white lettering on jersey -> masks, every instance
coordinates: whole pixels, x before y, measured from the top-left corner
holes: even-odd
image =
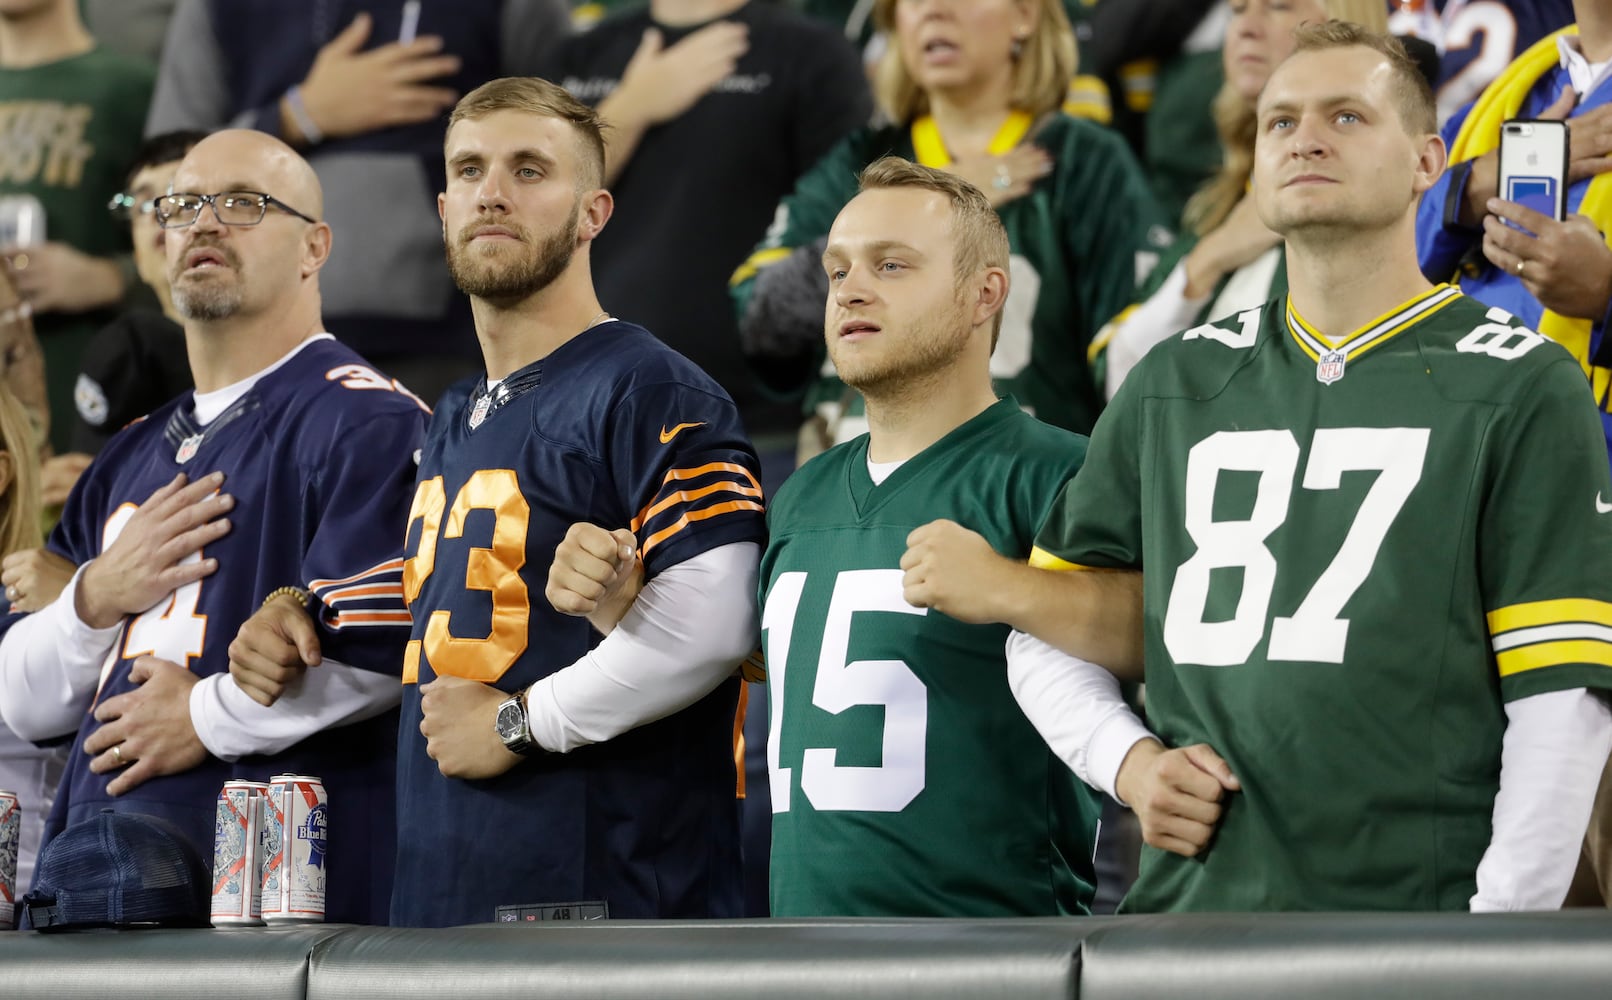
[[[1184,332],[1183,340],[1204,339],[1213,340],[1233,349],[1245,349],[1253,346],[1257,338],[1260,317],[1263,307],[1258,307],[1239,313],[1236,317],[1241,329],[1234,333],[1208,322]]]

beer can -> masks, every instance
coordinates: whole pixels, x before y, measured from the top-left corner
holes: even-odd
[[[29,194],[9,194],[0,197],[0,250],[33,246],[46,242],[46,220],[44,206],[38,198]]]
[[[328,798],[320,778],[300,775],[276,775],[270,781],[266,802],[261,875],[261,915],[268,924],[322,922],[325,916],[327,866]]]
[[[219,795],[215,823],[215,846],[211,903],[211,923],[215,926],[242,925],[262,925],[261,900],[260,858],[268,784],[260,782],[232,780],[224,785]]]
[[[18,794],[0,789],[0,929],[12,929],[15,925],[15,902],[18,895],[17,883],[21,833],[22,813]]]

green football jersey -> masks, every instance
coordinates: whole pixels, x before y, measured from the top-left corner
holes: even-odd
[[[1146,272],[1170,239],[1133,155],[1116,134],[1090,122],[1055,113],[1033,127],[1027,114],[1018,114],[1005,123],[991,149],[1000,154],[1027,140],[1048,151],[1055,164],[1053,173],[1039,181],[1028,195],[1002,205],[998,213],[1009,237],[1011,286],[990,368],[999,392],[1013,394],[1032,414],[1049,423],[1085,434],[1103,405],[1103,392],[1088,367],[1087,348],[1101,326],[1132,300],[1138,275]],[[803,177],[782,204],[765,240],[733,277],[733,291],[742,316],[755,289],[757,272],[826,236],[840,210],[857,194],[859,171],[884,155],[895,155],[940,169],[952,163],[935,127],[927,117],[907,127],[868,128],[852,134]],[[840,383],[826,357],[806,400],[808,412],[821,412],[839,431],[834,440],[844,441],[867,430],[860,397]]]
[[[958,916],[1055,915],[1087,912],[1094,885],[1095,795],[1051,752],[1015,703],[1006,674],[1006,625],[970,625],[904,602],[900,564],[909,532],[936,519],[947,518],[979,532],[1003,555],[1028,557],[1036,527],[1082,459],[1086,439],[1039,423],[1005,398],[904,464],[877,486],[868,475],[866,436],[810,460],[788,479],[769,508],[770,541],[762,561],[760,590],[770,706],[768,759],[773,808],[771,890],[773,916]]]
[[[1465,910],[1490,836],[1508,700],[1560,689],[1612,687],[1612,486],[1596,409],[1579,366],[1562,348],[1448,286],[1440,286],[1336,342],[1325,340],[1282,299],[1182,334],[1152,350],[1125,382],[1096,429],[1087,462],[1037,536],[1035,564],[1052,567],[1143,567],[1147,704],[1151,724],[1169,746],[1207,742],[1227,760],[1240,780],[1206,855],[1192,860],[1145,847],[1140,878],[1125,902],[1126,910]]]

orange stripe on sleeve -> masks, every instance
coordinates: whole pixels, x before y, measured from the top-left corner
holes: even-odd
[[[309,581],[309,589],[315,591],[353,583],[370,576],[402,570],[404,563],[403,558],[397,558],[377,565],[346,578],[330,580],[324,579]]]
[[[673,482],[691,479],[717,472],[730,472],[739,477],[743,484],[735,484],[727,488],[744,495],[760,498],[762,494],[760,486],[752,473],[744,467],[734,463],[719,462],[708,464],[691,469],[673,469],[668,471],[660,485],[661,490]],[[650,517],[661,509],[662,500],[653,500],[628,527],[635,534]],[[666,499],[676,500],[674,496]]]
[[[386,584],[363,585],[338,589],[325,594],[323,602],[328,605],[343,601],[379,597],[396,597],[401,601],[403,594],[403,588],[401,582]]]
[[[350,611],[336,614],[329,622],[329,628],[339,628],[347,625],[386,624],[410,625],[414,622],[409,611]]]
[[[635,533],[653,517],[678,503],[691,503],[714,493],[729,492],[758,499],[762,498],[762,490],[725,480],[720,482],[690,491],[680,491],[667,495],[643,511],[631,524],[630,529]]]
[[[643,545],[642,556],[646,558],[653,548],[695,522],[724,514],[747,510],[759,512],[764,512],[765,508],[760,504],[749,500],[742,500],[713,505],[709,507],[684,513],[674,524],[652,535]]]

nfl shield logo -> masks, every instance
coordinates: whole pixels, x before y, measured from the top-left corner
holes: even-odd
[[[1317,366],[1316,377],[1321,383],[1329,385],[1341,379],[1345,373],[1346,357],[1342,352],[1332,351],[1322,355]]]
[[[203,439],[203,435],[197,434],[185,438],[181,443],[176,454],[176,461],[181,464],[187,462],[196,454]]]
[[[475,429],[486,419],[491,403],[491,395],[484,395],[476,400],[469,418],[469,425],[471,429]]]

